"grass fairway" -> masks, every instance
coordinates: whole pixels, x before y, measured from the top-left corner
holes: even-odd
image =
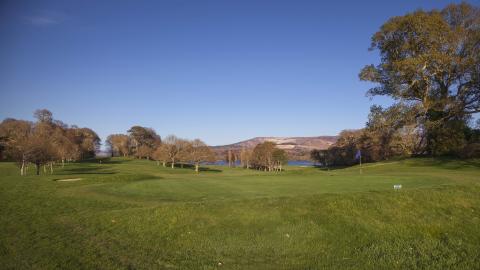
[[[415,159],[366,165],[360,175],[358,167],[327,171],[311,168],[289,167],[286,172],[280,174],[212,166],[197,176],[191,169],[171,169],[156,166],[154,162],[124,159],[112,159],[101,164],[97,162],[69,164],[63,169],[58,168],[53,175],[20,177],[18,170],[12,163],[0,163],[0,264],[2,269],[318,269],[480,269],[480,161],[466,161]],[[402,184],[403,188],[397,191],[393,190],[393,184]]]

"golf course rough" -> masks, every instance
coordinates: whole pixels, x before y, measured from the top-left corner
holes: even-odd
[[[319,168],[287,167],[285,172],[278,173],[214,166],[197,174],[190,168],[165,168],[152,161],[122,158],[66,164],[65,168],[56,167],[53,174],[19,176],[19,169],[12,163],[0,163],[0,263],[3,269],[480,269],[480,160],[412,159],[364,165],[360,175],[358,167],[326,170]],[[401,189],[393,189],[394,185],[402,185]]]

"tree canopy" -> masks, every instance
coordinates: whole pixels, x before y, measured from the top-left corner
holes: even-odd
[[[436,155],[455,152],[465,146],[464,130],[467,126],[472,114],[480,112],[480,9],[466,3],[448,5],[444,10],[419,11],[389,19],[372,38],[371,50],[378,50],[381,56],[379,65],[367,65],[361,71],[359,76],[361,80],[372,82],[377,84],[366,93],[371,96],[382,95],[391,97],[398,102],[394,105],[410,112],[401,112],[409,116],[401,117],[391,115],[390,120],[396,118],[399,122],[391,127],[395,129],[414,124],[420,137],[414,153]]]
[[[26,174],[27,165],[31,163],[35,165],[38,173],[41,165],[50,165],[50,171],[53,171],[53,163],[59,161],[63,162],[89,158],[94,157],[100,145],[100,139],[94,131],[88,128],[79,128],[75,126],[69,126],[62,122],[53,119],[53,114],[45,109],[35,111],[34,115],[37,119],[37,122],[31,122],[22,120],[10,119],[6,119],[0,123],[0,143],[2,151],[1,158],[17,161],[20,165],[22,175]]]

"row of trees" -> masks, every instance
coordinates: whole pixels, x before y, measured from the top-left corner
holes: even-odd
[[[130,156],[132,155],[139,158],[150,158],[153,152],[161,143],[161,138],[152,128],[148,128],[139,126],[134,126],[127,130],[128,134],[113,134],[108,136],[106,140],[106,144],[112,156]]]
[[[239,151],[227,150],[225,157],[225,160],[229,167],[235,166],[238,160],[240,162],[240,166],[244,168],[261,170],[268,171],[282,171],[284,165],[288,162],[288,158],[286,153],[284,150],[277,148],[276,144],[272,142],[267,142],[262,143],[258,144],[252,149],[243,148]]]
[[[128,130],[128,134],[115,134],[108,136],[106,142],[112,156],[134,156],[141,159],[141,158],[156,160],[158,165],[161,163],[165,168],[168,163],[171,168],[175,168],[175,165],[191,164],[195,167],[195,171],[198,172],[200,163],[215,162],[217,158],[214,151],[202,141],[200,139],[190,140],[183,139],[173,135],[168,136],[162,140],[161,138],[153,129],[139,126],[134,126]],[[250,168],[268,171],[281,171],[283,166],[288,161],[285,151],[277,148],[275,144],[271,142],[266,142],[258,145],[253,149],[243,149],[239,151],[228,150],[225,155],[225,159],[230,167],[234,167],[238,160],[243,168]]]
[[[365,128],[356,130],[344,130],[339,135],[338,141],[332,146],[325,150],[313,150],[311,153],[311,159],[326,165],[352,165],[359,162],[356,154],[360,150],[362,162],[373,162],[387,160],[396,157],[429,156],[434,156],[445,155],[463,158],[469,158],[480,157],[480,121],[477,122],[475,127],[470,127],[463,122],[455,122],[449,123],[454,126],[450,128],[441,129],[441,133],[436,135],[435,147],[436,151],[430,154],[426,151],[427,144],[423,138],[423,130],[418,128],[414,124],[398,126],[399,121],[393,121],[393,118],[402,118],[401,114],[393,116],[392,112],[399,108],[381,109],[373,106],[370,118],[374,117],[375,122],[369,121]],[[384,117],[376,118],[380,112]]]
[[[214,152],[204,142],[199,139],[196,139],[191,141],[179,138],[173,135],[169,135],[156,149],[152,155],[153,159],[157,161],[157,165],[161,161],[164,167],[169,162],[172,170],[178,162],[182,167],[184,163],[193,164],[197,173],[199,173],[199,164],[206,162],[213,162],[216,160]]]
[[[361,150],[363,159],[367,161],[385,160],[394,156],[426,155],[430,156],[449,155],[464,157],[480,157],[480,123],[472,125],[473,115],[480,112],[480,9],[465,3],[450,5],[440,11],[418,11],[402,16],[392,18],[384,24],[378,32],[373,35],[371,50],[379,50],[381,58],[379,65],[366,65],[359,74],[361,80],[371,82],[376,85],[366,93],[371,96],[389,96],[396,102],[390,107],[372,106],[366,127],[360,130],[342,132],[337,143],[328,150],[312,152],[312,158],[323,163],[342,165],[353,164],[356,151]]]
[[[199,172],[199,167],[201,163],[208,162],[214,162],[216,158],[214,153],[201,139],[189,140],[183,139],[173,135],[168,136],[163,140],[153,129],[139,126],[134,126],[128,130],[128,134],[115,134],[108,136],[106,142],[112,156],[133,156],[140,159],[149,159],[156,160],[158,166],[161,162],[165,168],[168,162],[172,169],[178,164],[182,166],[185,164],[190,164],[194,166],[196,172]]]
[[[29,164],[35,165],[36,169],[36,174],[40,174],[40,167],[44,165],[44,172],[46,173],[48,165],[51,173],[53,173],[53,164],[60,161],[64,167],[65,162],[84,159],[94,157],[100,145],[100,139],[96,133],[92,130],[87,128],[80,128],[74,125],[70,126],[58,120],[53,119],[52,113],[45,109],[35,111],[34,115],[37,121],[33,122],[22,120],[10,119],[6,119],[0,123],[0,159],[16,161],[20,166],[20,171],[21,175],[26,175]]]

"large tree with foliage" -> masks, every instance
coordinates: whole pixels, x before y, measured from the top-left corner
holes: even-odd
[[[472,114],[480,112],[480,14],[479,9],[466,3],[456,5],[452,4],[440,11],[434,10],[429,12],[420,10],[403,16],[393,17],[384,24],[378,32],[373,35],[371,49],[378,49],[382,58],[378,65],[369,65],[363,68],[360,74],[361,80],[373,82],[377,85],[368,91],[369,96],[384,95],[392,97],[400,103],[406,103],[417,112],[416,119],[417,127],[423,130],[422,142],[424,142],[426,152],[432,154],[436,152],[442,137],[453,136],[444,134],[445,129],[460,128]],[[458,139],[449,143],[458,144]]]
[[[138,150],[142,147],[142,152],[145,152],[147,146],[151,151],[152,151],[158,147],[161,142],[161,138],[152,128],[148,128],[140,126],[133,126],[127,131],[131,139],[133,148],[133,152],[136,154]]]
[[[357,148],[361,149],[365,154],[365,160],[375,161],[388,159],[393,156],[398,156],[411,155],[419,147],[417,138],[419,137],[418,130],[414,127],[415,117],[414,110],[410,107],[403,104],[396,104],[386,109],[376,105],[371,107],[366,127],[362,130],[362,134],[357,143]]]

